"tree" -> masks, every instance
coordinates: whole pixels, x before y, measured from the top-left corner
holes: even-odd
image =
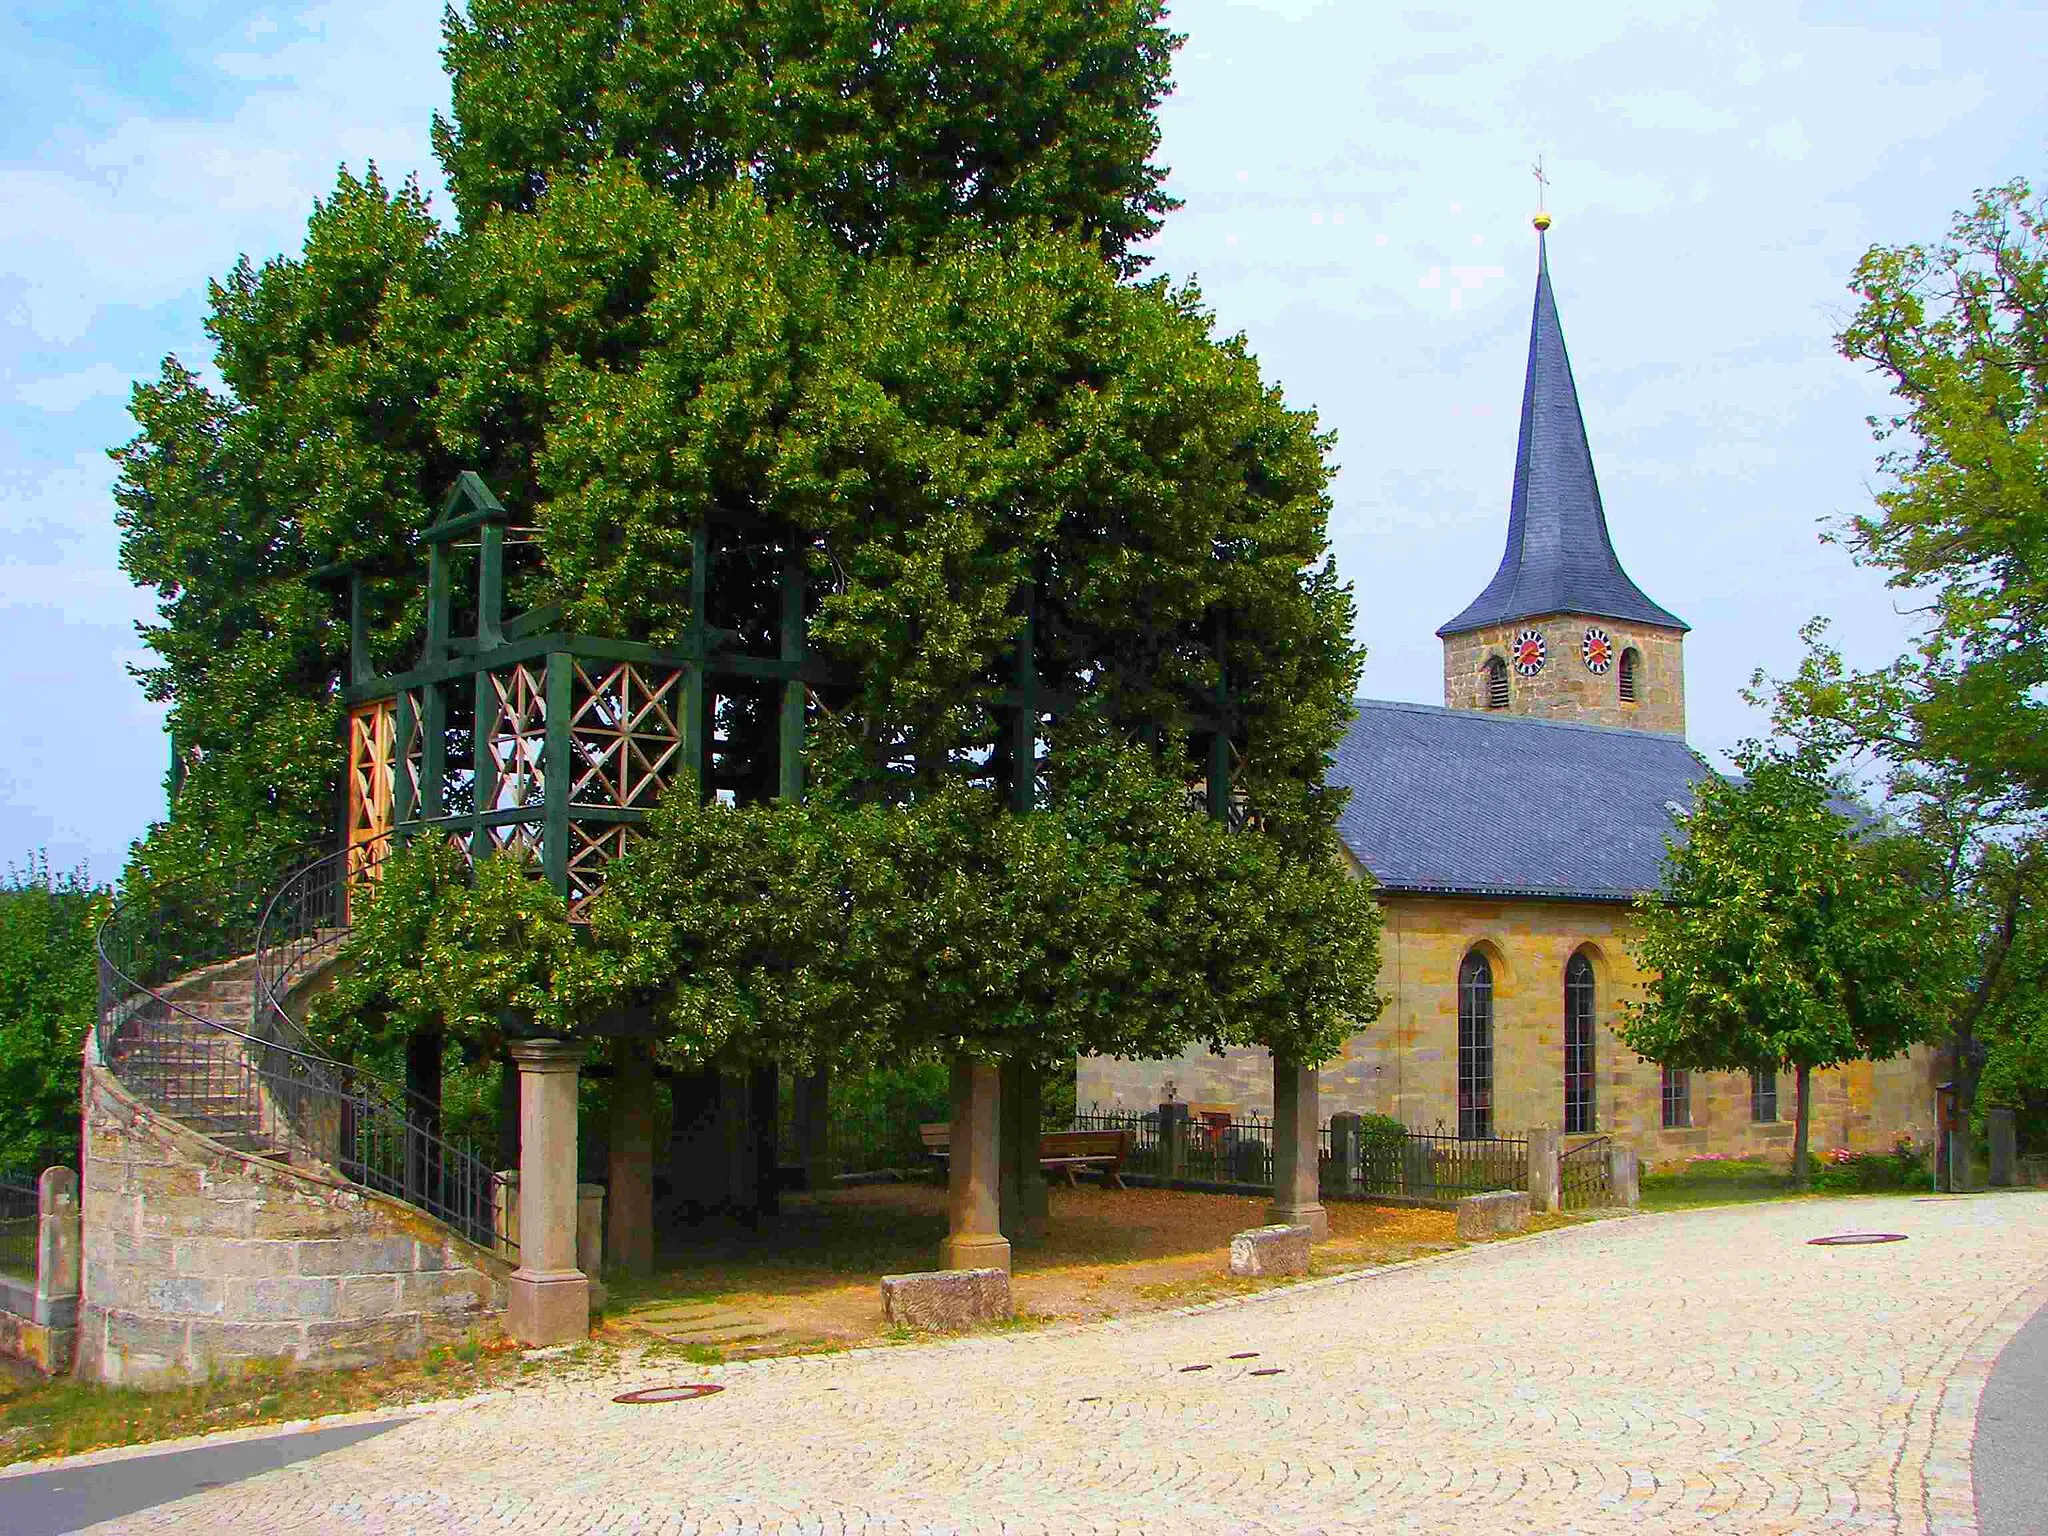
[[[1170,58],[1181,40],[1163,26],[1164,0],[901,0],[885,6],[809,0],[481,0],[446,14],[444,56],[453,84],[453,121],[436,118],[434,140],[466,227],[476,227],[497,211],[532,211],[550,188],[613,163],[629,165],[652,186],[682,201],[698,190],[748,183],[771,207],[795,206],[848,249],[863,254],[919,254],[964,221],[997,228],[1036,226],[1077,234],[1126,272],[1142,263],[1132,250],[1176,203],[1164,193],[1154,109],[1170,88]]]
[[[1940,243],[1871,248],[1855,270],[1857,311],[1837,340],[1844,356],[1872,367],[1890,386],[1898,405],[1871,424],[1885,450],[1874,511],[1847,520],[1830,535],[1895,588],[1920,598],[1920,634],[1911,650],[1886,667],[1863,673],[1848,668],[1818,619],[1806,629],[1807,654],[1796,676],[1771,684],[1758,675],[1753,696],[1771,703],[1778,731],[1814,753],[1877,764],[1897,812],[1938,850],[1939,890],[1970,935],[1971,975],[1947,1016],[1964,1110],[1973,1110],[1982,1031],[1998,1061],[1998,1091],[2007,1098],[2048,1093],[2048,1075],[2024,1081],[2034,1062],[2024,965],[2012,958],[2040,951],[2038,885],[2048,831],[2048,572],[2048,346],[2048,219],[2028,183],[2016,181],[1980,194]]]
[[[1807,1183],[1811,1071],[1899,1054],[1940,1026],[1955,984],[1956,949],[1948,912],[1929,895],[1921,845],[1855,824],[1838,810],[1823,762],[1810,755],[1772,754],[1751,742],[1738,755],[1742,779],[1702,781],[1683,833],[1667,854],[1665,887],[1639,900],[1640,936],[1631,949],[1648,977],[1645,1000],[1629,1005],[1617,1032],[1631,1050],[1671,1068],[1706,1071],[1795,1069],[1797,1087],[1794,1181]]]
[[[74,1163],[78,1155],[80,1052],[97,1013],[97,975],[91,934],[106,910],[104,892],[94,889],[82,871],[56,874],[42,857],[32,857],[26,868],[12,867],[0,889],[0,1170],[33,1176],[46,1162]]]

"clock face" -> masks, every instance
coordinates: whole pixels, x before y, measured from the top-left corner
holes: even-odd
[[[1513,664],[1517,672],[1526,677],[1533,677],[1541,671],[1547,658],[1547,648],[1541,632],[1534,629],[1525,629],[1516,635],[1512,648]]]
[[[1614,656],[1613,642],[1608,632],[1598,627],[1589,627],[1585,633],[1582,645],[1582,658],[1587,669],[1595,674],[1603,674],[1609,670]]]

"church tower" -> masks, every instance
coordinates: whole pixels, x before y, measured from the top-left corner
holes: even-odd
[[[1550,217],[1538,214],[1539,265],[1505,553],[1494,576],[1473,603],[1437,631],[1444,644],[1445,706],[1588,722],[1684,736],[1682,640],[1689,626],[1646,596],[1624,572],[1612,546],[1550,281],[1545,240]]]

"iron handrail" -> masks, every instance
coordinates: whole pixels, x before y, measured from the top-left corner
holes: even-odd
[[[511,1256],[517,1246],[500,1235],[503,1178],[468,1146],[444,1139],[428,1105],[409,1105],[402,1091],[322,1054],[282,1006],[296,961],[341,939],[347,927],[344,901],[341,929],[277,962],[280,934],[292,945],[308,937],[289,917],[305,915],[305,903],[279,911],[279,898],[286,890],[304,890],[306,874],[344,853],[303,865],[281,884],[265,878],[256,890],[208,888],[219,910],[205,925],[206,939],[188,949],[161,919],[162,899],[131,898],[116,905],[96,935],[101,1005],[95,1031],[102,1061],[129,1090],[168,1115],[251,1154],[326,1166],[350,1184],[400,1199],[439,1219],[468,1239]],[[239,1028],[160,990],[247,954],[254,974],[250,1014]],[[145,942],[158,954],[155,965],[145,964]],[[154,970],[170,973],[144,982]]]

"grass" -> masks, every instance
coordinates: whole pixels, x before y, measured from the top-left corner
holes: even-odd
[[[45,1380],[27,1373],[0,1373],[0,1465],[235,1428],[285,1422],[464,1395],[511,1383],[542,1368],[522,1359],[517,1345],[499,1337],[473,1334],[460,1341],[432,1348],[416,1359],[368,1369],[297,1373],[278,1365],[252,1366],[197,1385],[150,1391],[93,1386],[66,1379]]]
[[[1715,1159],[1681,1163],[1666,1171],[1644,1174],[1640,1181],[1641,1206],[1646,1210],[1671,1210],[1741,1202],[1864,1193],[1926,1193],[1930,1186],[1927,1176],[1899,1171],[1884,1181],[1853,1187],[1829,1178],[1829,1171],[1815,1158],[1815,1187],[1802,1191],[1794,1187],[1787,1164],[1759,1159]]]

